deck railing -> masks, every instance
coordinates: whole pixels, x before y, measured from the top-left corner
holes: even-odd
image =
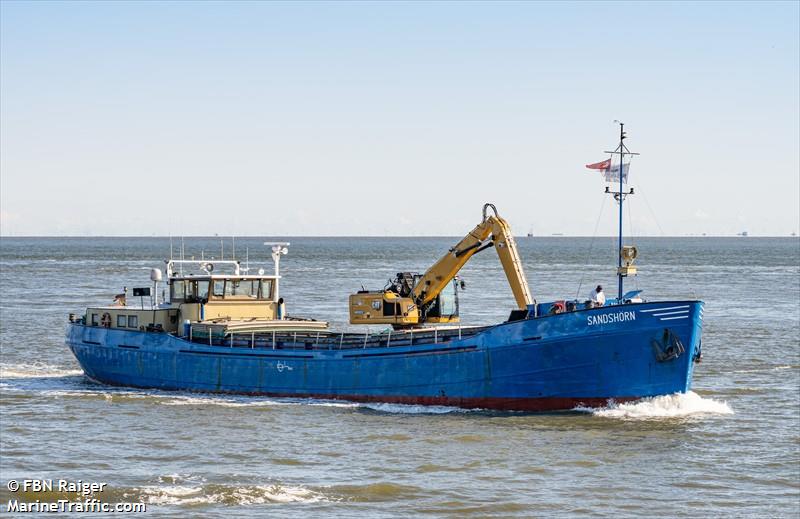
[[[390,348],[428,344],[447,344],[476,334],[484,328],[451,328],[445,329],[397,331],[391,330],[375,333],[341,332],[337,333],[317,331],[307,332],[234,332],[222,334],[206,330],[193,331],[191,326],[187,339],[194,343],[232,348],[299,350],[335,350],[377,348],[381,347]]]

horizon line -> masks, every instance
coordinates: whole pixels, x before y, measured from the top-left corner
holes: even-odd
[[[31,235],[0,235],[0,239],[9,238],[163,238],[167,239],[194,238],[217,238],[221,239],[240,238],[459,238],[455,235],[305,235],[301,234],[295,235],[290,234],[278,235],[263,234],[257,235],[171,235],[63,235],[33,234]],[[641,238],[725,238],[729,237],[742,238],[800,238],[797,234],[767,235],[713,234],[684,234],[680,235],[640,235],[626,238],[632,239]],[[594,236],[586,235],[551,234],[547,235],[535,235],[531,236],[523,235],[513,236],[518,239],[534,238],[618,238],[618,235],[598,235]]]

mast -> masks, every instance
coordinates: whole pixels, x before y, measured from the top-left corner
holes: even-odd
[[[619,186],[619,191],[620,195],[619,200],[619,222],[618,245],[618,302],[622,301],[623,289],[623,276],[621,275],[622,259],[623,235],[623,205],[624,197],[622,196],[623,186],[623,172],[624,164],[623,141],[625,137],[624,128],[624,123],[620,122],[620,141],[619,146],[620,154],[619,175],[620,179]]]
[[[625,196],[629,194],[633,194],[633,188],[628,192],[623,192],[624,166],[624,157],[639,154],[630,152],[624,144],[624,140],[626,136],[624,129],[624,123],[620,121],[614,121],[620,125],[620,134],[618,147],[612,152],[605,152],[612,155],[619,155],[619,190],[616,192],[611,192],[607,186],[606,193],[612,193],[619,204],[618,229],[618,266],[617,270],[618,284],[618,302],[622,302],[624,278],[627,274],[625,269],[623,269],[623,205]]]

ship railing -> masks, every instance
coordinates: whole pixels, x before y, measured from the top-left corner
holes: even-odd
[[[193,332],[191,326],[187,339],[192,342],[212,346],[232,348],[296,350],[341,350],[375,348],[390,348],[451,343],[473,335],[484,328],[463,328],[458,328],[399,331],[391,330],[373,333],[368,330],[364,332],[296,331],[246,332],[208,333],[204,331],[199,333]]]

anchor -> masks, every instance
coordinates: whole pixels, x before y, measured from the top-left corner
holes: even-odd
[[[692,359],[694,363],[701,363],[703,357],[702,352],[702,341],[699,341],[694,355]]]
[[[655,339],[651,341],[656,357],[659,362],[666,362],[680,357],[685,352],[685,348],[677,335],[671,330],[665,327],[661,343]]]

